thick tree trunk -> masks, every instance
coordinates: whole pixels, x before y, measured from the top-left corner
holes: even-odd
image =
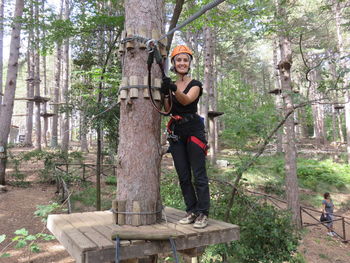
[[[149,100],[144,98],[139,91],[140,96],[136,99],[122,100],[120,104],[120,119],[119,130],[120,140],[118,148],[118,158],[117,199],[121,201],[126,201],[126,211],[132,211],[133,201],[139,201],[141,205],[141,211],[154,213],[161,208],[159,179],[160,175],[161,148],[160,141],[160,115],[153,108]],[[125,0],[125,14],[126,18],[125,25],[126,31],[130,33],[142,27],[148,28],[148,32],[153,32],[163,33],[164,17],[164,2],[152,0],[139,1],[135,0]],[[124,59],[123,72],[123,78],[129,78],[134,75],[138,80],[138,84],[142,84],[144,79],[147,75],[147,52],[137,47],[126,51]],[[142,225],[155,223],[157,219],[160,219],[160,213],[146,216],[142,214],[141,221]],[[152,71],[152,78],[162,78],[159,72]],[[131,224],[131,216],[126,216],[126,223]],[[146,37],[151,37],[149,33]]]
[[[34,49],[33,40],[34,36],[33,29],[31,28],[29,29],[28,38],[27,63],[27,97],[29,98],[33,98],[34,96],[34,81],[35,75],[34,69],[35,71],[34,54]],[[27,101],[26,118],[26,132],[24,145],[31,147],[33,146],[32,136],[33,130],[33,120],[34,106],[34,102],[32,101]],[[33,7],[33,3],[32,2],[30,3],[29,14],[31,19],[33,19],[33,15],[34,11]]]
[[[22,17],[24,5],[24,0],[16,0],[16,3],[14,17],[14,23],[12,28],[10,48],[10,55],[8,64],[7,79],[5,86],[5,88],[3,104],[1,105],[2,109],[0,112],[0,184],[5,184],[6,180],[5,181],[6,160],[8,135],[9,135],[13,111],[15,93],[16,89],[17,76],[18,72],[18,64],[20,44],[20,35],[21,27],[20,18]]]
[[[292,217],[293,221],[297,227],[301,227],[300,214],[300,207],[297,176],[296,153],[294,121],[293,114],[285,121],[285,130],[286,142],[284,151],[285,153],[286,186],[288,208],[292,210]],[[292,93],[291,72],[292,60],[292,56],[291,43],[287,36],[280,36],[280,42],[281,60],[279,64],[280,77],[282,90],[282,94],[284,101],[284,107],[285,113],[289,112],[294,110],[293,100],[291,95]]]
[[[0,112],[1,110],[1,106],[3,98],[3,48],[4,30],[4,0],[1,0],[0,3]]]
[[[67,105],[68,103],[68,98],[69,76],[69,39],[66,39],[63,46],[63,83],[62,90],[63,100]],[[68,152],[69,144],[70,127],[69,122],[69,112],[65,112],[64,115],[63,119],[62,134],[62,143],[61,147],[63,152]],[[69,0],[65,0],[64,19],[68,20],[70,15],[69,11],[69,7],[70,5]]]
[[[40,38],[40,34],[38,26],[36,26],[35,31],[35,75],[34,79],[35,79],[34,83],[35,87],[34,92],[35,90],[35,97],[40,97],[41,92],[40,91],[40,81],[41,83],[40,76],[40,42],[39,44]],[[40,117],[41,109],[41,104],[38,100],[35,103],[36,108],[35,117],[35,132],[36,136],[35,141],[35,147],[37,150],[41,150],[41,115]],[[38,24],[39,22],[39,3],[35,1],[35,20]]]

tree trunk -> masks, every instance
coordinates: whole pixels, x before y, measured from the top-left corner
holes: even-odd
[[[286,188],[286,194],[288,207],[292,213],[292,220],[297,228],[301,228],[300,211],[300,206],[298,186],[296,156],[295,134],[294,119],[292,113],[285,122],[285,132],[286,142],[284,151],[285,153]],[[288,36],[283,33],[279,36],[280,57],[281,59],[278,65],[282,91],[282,95],[284,102],[284,111],[287,113],[294,110],[292,95],[291,66],[292,68],[292,55],[291,42]],[[283,2],[278,1],[277,8],[278,16],[284,18],[284,22],[288,24],[288,17],[286,9],[284,5],[289,3],[282,1]]]
[[[49,97],[47,85],[47,70],[46,55],[44,55],[42,56],[43,68],[43,77],[44,95],[45,97]],[[47,146],[48,148],[48,137],[47,139],[48,131],[48,118],[49,117],[44,117],[44,124],[43,131],[42,136],[43,134],[43,140],[46,148]],[[47,102],[45,101],[43,105],[43,110],[44,116],[47,116],[45,115],[47,112]],[[42,11],[41,11],[44,15],[45,7],[45,0],[42,0],[41,5]],[[43,29],[43,39],[46,36],[45,29]]]
[[[59,115],[59,110],[60,94],[61,80],[62,58],[62,46],[61,42],[57,42],[56,45],[56,49],[55,70],[55,82],[53,104],[53,111],[54,115],[52,119],[51,140],[51,147],[56,148],[58,147],[58,137]],[[63,7],[63,0],[61,0],[59,18],[62,19]]]
[[[273,61],[275,77],[275,83],[274,88],[278,90],[282,89],[281,88],[279,74],[277,66],[278,66],[278,42],[277,38],[274,42],[273,55]],[[276,150],[277,153],[282,153],[283,151],[283,130],[281,129],[277,131]],[[275,98],[275,102],[277,110],[278,115],[281,117],[283,116],[282,105],[283,104],[281,94],[277,93]]]
[[[285,134],[287,141],[285,145],[285,159],[286,181],[286,192],[288,207],[292,212],[292,220],[299,229],[301,227],[300,214],[300,207],[298,187],[296,157],[295,133],[294,124],[294,119],[292,113],[291,116],[286,120],[285,127]],[[279,64],[280,77],[282,90],[282,94],[284,101],[284,109],[286,113],[294,110],[293,100],[291,95],[292,91],[291,75],[292,57],[291,42],[287,36],[280,36],[280,42],[281,60]],[[284,10],[281,11],[285,14]]]
[[[213,47],[212,39],[212,35],[211,28],[207,26],[204,29],[205,48],[204,49],[204,75],[203,92],[201,100],[201,114],[205,121],[205,128],[209,130],[209,121],[208,117],[209,103],[209,91],[211,83],[211,75],[213,68],[213,62],[212,45]]]
[[[34,96],[34,72],[35,68],[34,59],[34,47],[33,42],[34,35],[33,30],[30,26],[28,36],[27,64],[27,97],[29,98],[33,98]],[[33,128],[33,126],[34,101],[27,101],[26,118],[26,132],[24,145],[31,147],[33,146],[32,136]],[[33,4],[34,3],[30,2],[29,13],[30,19],[33,19],[33,15],[34,11],[33,8]]]
[[[1,0],[0,5],[0,110],[1,112],[1,107],[3,95],[3,48],[4,30],[4,0]]]
[[[86,125],[87,127],[87,123],[85,113],[82,111],[80,114],[80,127],[79,129],[80,133],[80,137],[81,151],[84,152],[88,152],[88,142],[87,137],[88,131]]]
[[[3,104],[1,105],[2,109],[0,113],[0,184],[6,184],[5,175],[6,166],[7,156],[6,158],[7,150],[7,145],[8,137],[10,130],[11,123],[13,111],[15,93],[16,89],[17,76],[18,72],[18,64],[20,45],[20,35],[21,27],[20,18],[22,17],[24,5],[24,0],[16,0],[16,4],[15,8],[14,19],[11,36],[10,51],[10,55],[8,64],[7,77],[5,88]]]
[[[63,83],[62,90],[63,100],[68,106],[68,98],[69,76],[69,39],[66,39],[63,46]],[[68,152],[69,144],[69,132],[70,128],[69,121],[69,113],[68,111],[64,113],[62,131],[63,132],[62,137],[62,143],[61,147],[63,152]],[[69,0],[65,0],[64,17],[65,20],[69,20],[70,13],[69,8],[70,4]]]
[[[325,144],[326,140],[326,135],[324,121],[325,116],[324,115],[324,105],[317,102],[315,102],[312,106],[313,117],[314,123],[314,138],[315,136],[317,146],[322,146]],[[310,96],[311,94],[311,100],[319,100],[322,96],[317,90],[317,88],[321,80],[320,78],[321,78],[319,71],[315,69],[310,73],[310,78],[312,82]]]
[[[40,97],[41,92],[40,91],[40,81],[41,83],[40,76],[40,45],[39,40],[40,42],[40,37],[39,26],[36,26],[35,29],[35,75],[34,79],[35,79],[34,83],[35,87],[35,97]],[[41,102],[36,100],[35,104],[36,108],[35,117],[35,135],[36,133],[35,147],[37,150],[41,150],[41,115],[40,117],[41,109]],[[34,3],[35,7],[35,19],[36,23],[39,23],[39,4],[40,3],[36,2]]]
[[[337,35],[337,42],[338,46],[339,58],[345,57],[347,55],[344,51],[344,46],[342,34],[341,29],[342,13],[341,6],[341,2],[337,0],[335,0],[334,3],[335,7],[334,9],[335,23]],[[350,162],[350,93],[348,89],[346,89],[345,94],[345,119],[346,131],[347,153],[347,160],[349,164]],[[346,70],[347,66],[344,58],[340,63],[341,72],[342,71]],[[347,74],[344,75],[343,80],[344,80],[343,87],[347,87],[349,82],[348,81]]]
[[[161,147],[160,142],[160,115],[153,108],[149,100],[142,97],[141,92],[139,92],[139,98],[120,101],[120,119],[119,130],[120,140],[118,148],[118,156],[117,199],[121,201],[126,201],[126,211],[132,211],[133,201],[139,201],[141,205],[141,212],[151,212],[156,214],[150,215],[141,215],[141,225],[156,223],[156,219],[160,219],[160,213],[154,213],[161,208],[159,179],[160,175]],[[159,34],[164,32],[164,2],[152,0],[139,1],[135,0],[125,0],[125,15],[126,19],[125,24],[126,31],[130,33],[139,28],[145,27],[151,32],[158,32]],[[124,53],[123,77],[128,79],[132,76],[136,76],[138,80],[138,85],[142,85],[144,79],[147,74],[147,51],[137,48],[132,48]],[[151,73],[153,78],[161,78],[160,72],[155,70]],[[126,216],[126,223],[131,225],[131,216]],[[147,37],[151,37],[149,32]]]

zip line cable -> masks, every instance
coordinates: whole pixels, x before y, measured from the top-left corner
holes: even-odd
[[[182,28],[196,19],[202,15],[209,10],[215,7],[221,3],[225,1],[226,0],[216,0],[206,5],[200,10],[187,19],[182,23],[171,30],[167,33],[165,34],[159,39],[156,41],[160,41],[166,37],[167,37],[172,34],[176,31]]]

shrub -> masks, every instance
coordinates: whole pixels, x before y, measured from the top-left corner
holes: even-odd
[[[240,226],[240,241],[231,242],[230,246],[220,245],[214,246],[209,249],[204,257],[204,262],[223,262],[223,257],[229,258],[229,262],[251,263],[259,262],[264,263],[276,263],[288,261],[293,258],[293,253],[297,250],[299,234],[293,226],[289,213],[278,210],[267,204],[261,204],[253,197],[240,195],[236,200],[231,216],[230,222]],[[210,260],[214,257],[218,259],[215,261]]]

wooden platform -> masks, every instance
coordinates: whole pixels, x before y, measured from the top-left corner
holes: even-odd
[[[77,213],[69,214],[49,215],[47,225],[48,228],[69,253],[78,263],[83,262],[95,263],[100,262],[109,262],[114,260],[115,254],[115,244],[111,239],[112,233],[119,229],[134,230],[150,233],[157,231],[167,230],[171,230],[179,236],[175,240],[178,252],[186,250],[198,248],[209,245],[229,242],[239,239],[239,227],[235,225],[215,220],[209,219],[209,225],[204,229],[196,229],[191,225],[181,225],[176,222],[185,215],[186,212],[167,207],[163,216],[162,222],[158,224],[138,227],[126,225],[121,226],[113,224],[112,219],[112,212],[108,211]],[[170,241],[153,241],[131,240],[123,240],[121,243],[121,250],[120,259],[140,258],[161,253],[171,253]]]

